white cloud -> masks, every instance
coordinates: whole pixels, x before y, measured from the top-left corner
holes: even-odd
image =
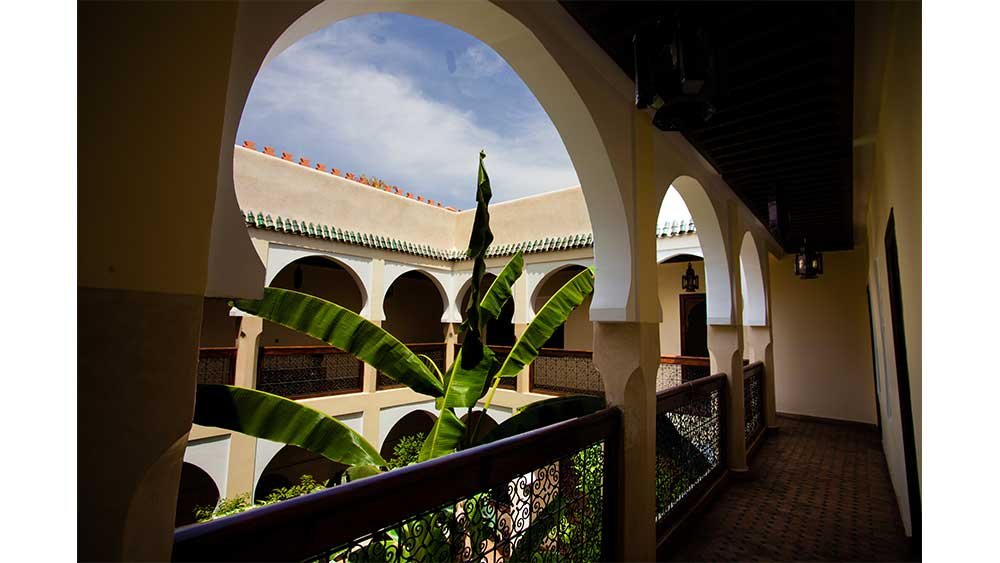
[[[444,64],[439,55],[388,36],[378,37],[378,21],[344,28],[335,25],[293,46],[267,66],[255,82],[240,132],[280,132],[281,139],[292,139],[301,150],[318,151],[302,155],[334,166],[374,176],[428,197],[464,207],[472,206],[478,152],[485,147],[496,202],[579,184],[576,174],[553,125],[541,111],[518,112],[515,123],[506,122],[503,115],[492,115],[488,102],[474,113],[433,98],[426,90],[434,85],[422,84],[419,69]],[[475,80],[502,71],[507,63],[482,44],[456,54],[456,72],[462,80]],[[275,144],[280,151],[279,140],[255,138],[258,143]],[[376,48],[380,57],[368,56]]]

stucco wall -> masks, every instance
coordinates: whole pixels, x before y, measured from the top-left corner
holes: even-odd
[[[490,205],[491,228],[494,234],[494,244],[501,245],[509,243],[575,234],[592,232],[585,200],[580,187],[571,187],[537,195]],[[474,218],[474,208],[457,214],[456,236],[454,244],[457,249],[466,247]]]
[[[314,170],[298,164],[242,147],[236,147],[234,155],[234,177],[236,193],[241,209],[257,211],[317,223],[331,225],[344,229],[382,235],[439,248],[450,248],[455,232],[449,227],[457,213],[402,197],[325,172]]]
[[[824,253],[824,274],[817,279],[803,280],[793,275],[793,254],[779,261],[771,256],[770,270],[773,322],[776,406],[778,412],[798,414],[875,424],[876,420],[869,323],[866,299],[866,253],[863,248],[850,251]]]
[[[877,139],[875,145],[875,170],[868,212],[868,246],[872,261],[885,255],[884,235],[890,211],[893,211],[897,241],[902,299],[915,435],[918,461],[921,453],[922,389],[921,356],[922,352],[921,309],[922,230],[921,137],[921,9],[919,4],[897,3],[893,8],[893,17],[884,78]],[[879,272],[884,281],[884,266]]]

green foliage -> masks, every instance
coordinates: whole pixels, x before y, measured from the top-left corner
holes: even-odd
[[[264,499],[260,499],[255,503],[251,503],[249,493],[244,493],[232,498],[221,498],[216,506],[201,506],[194,509],[195,518],[199,523],[240,513],[251,509],[276,503],[326,489],[329,481],[319,483],[310,475],[301,475],[299,484],[275,489]]]
[[[470,235],[468,256],[474,261],[467,318],[460,328],[464,342],[452,365],[442,375],[427,357],[420,357],[380,327],[339,305],[289,289],[265,288],[263,300],[234,299],[231,304],[242,311],[309,335],[351,354],[413,390],[435,398],[440,415],[417,453],[417,461],[439,457],[470,446],[476,429],[465,427],[455,409],[473,409],[486,394],[484,412],[488,407],[501,376],[513,377],[536,357],[541,346],[593,289],[593,271],[588,269],[572,279],[544,305],[501,366],[486,343],[485,329],[489,320],[496,319],[512,295],[514,282],[523,274],[524,260],[520,253],[513,256],[487,291],[481,291],[486,255],[493,238],[489,223],[490,181],[484,165],[485,153],[480,154],[477,184],[477,209]],[[412,462],[414,443],[406,442],[407,455],[387,463],[365,439],[332,417],[291,400],[255,390],[222,385],[199,385],[194,422],[301,447],[349,466],[345,474],[346,481],[361,478]],[[500,426],[493,440],[591,412],[604,405],[591,398],[575,401],[567,397],[565,401],[543,401],[538,407],[526,409]]]
[[[197,389],[194,422],[206,426],[215,426],[282,443],[296,445],[337,462],[352,466],[357,465],[385,466],[385,462],[376,450],[359,434],[333,417],[295,401],[261,391],[226,385],[210,384],[200,384]]]
[[[275,489],[262,500],[257,503],[262,506],[276,503],[326,489],[329,481],[319,483],[310,475],[301,475],[299,484]]]
[[[388,461],[387,466],[390,470],[407,466],[412,464],[417,463],[420,451],[427,433],[420,432],[413,435],[403,436],[395,446],[393,450],[393,455]]]
[[[350,310],[325,300],[295,291],[265,287],[263,300],[235,299],[230,304],[245,312],[266,319],[311,336],[351,354],[379,370],[386,375],[420,393],[436,397],[443,394],[441,381],[413,352],[385,330]]]

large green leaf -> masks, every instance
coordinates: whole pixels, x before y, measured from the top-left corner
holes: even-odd
[[[592,269],[588,268],[576,275],[554,294],[541,309],[512,348],[496,377],[514,377],[528,364],[537,357],[541,348],[559,327],[564,324],[574,309],[582,303],[586,297],[592,293],[594,288],[594,274]]]
[[[524,264],[523,254],[519,251],[511,258],[491,285],[480,304],[480,311],[483,323],[498,318],[506,302],[512,295],[514,282],[522,275]]]
[[[232,386],[213,384],[199,384],[193,421],[199,425],[218,427],[277,442],[295,445],[335,461],[349,465],[385,466],[386,462],[374,447],[359,434],[339,421],[321,412],[294,401],[262,391]]]
[[[451,408],[440,409],[438,418],[431,431],[426,438],[418,457],[419,462],[447,455],[456,451],[460,443],[465,430],[465,426]]]
[[[461,361],[464,350],[459,350],[446,379],[444,396],[436,400],[436,408],[466,408],[474,406],[483,395],[485,386],[497,362],[495,355],[489,347],[484,347],[480,362],[468,369],[464,368]]]
[[[408,386],[416,392],[436,397],[443,395],[443,384],[418,356],[388,332],[353,312],[331,302],[299,292],[275,288],[265,288],[263,300],[236,299],[231,302],[233,306],[245,312],[285,326],[312,336],[353,355],[395,380]]]
[[[481,330],[484,325],[480,312],[481,286],[486,269],[485,262],[486,253],[494,237],[489,224],[489,212],[488,207],[492,194],[489,178],[484,165],[485,151],[480,152],[477,188],[477,206],[469,243],[469,255],[474,261],[469,303],[465,320],[461,328],[464,335],[463,345],[465,368],[471,368],[480,363],[484,343],[482,339]]]
[[[529,405],[516,415],[504,421],[474,444],[481,445],[563,421],[593,413],[605,407],[606,403],[604,398],[584,395],[571,395],[543,400]]]

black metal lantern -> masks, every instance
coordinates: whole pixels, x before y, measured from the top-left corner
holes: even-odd
[[[802,279],[814,279],[823,273],[823,260],[822,253],[811,249],[808,245],[806,239],[804,239],[799,253],[795,255],[794,273]]]
[[[687,269],[682,279],[682,288],[688,292],[694,292],[698,290],[699,284],[699,277],[695,272],[690,261],[687,268]]]
[[[294,289],[298,290],[302,288],[303,282],[303,271],[301,265],[297,265],[293,273],[293,285]]]

